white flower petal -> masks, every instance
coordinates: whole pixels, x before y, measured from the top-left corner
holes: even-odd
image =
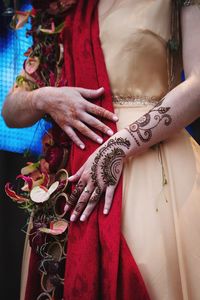
[[[50,195],[57,189],[59,185],[59,181],[57,181],[53,183],[50,187],[48,191]]]
[[[30,197],[33,202],[38,203],[42,203],[48,200],[50,196],[50,194],[48,190],[43,187],[42,188],[38,186],[37,186],[33,188],[30,193]]]

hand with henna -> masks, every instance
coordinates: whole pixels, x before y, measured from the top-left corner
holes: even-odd
[[[111,207],[115,190],[119,181],[125,159],[131,155],[135,155],[144,149],[144,145],[150,146],[153,132],[160,124],[164,125],[165,127],[170,125],[172,120],[168,112],[169,112],[170,108],[163,105],[163,100],[147,113],[124,129],[118,132],[100,147],[90,156],[86,162],[78,171],[75,175],[68,178],[72,182],[78,182],[74,190],[70,196],[66,207],[66,211],[71,208],[75,207],[71,216],[71,221],[75,221],[80,217],[80,221],[85,221],[91,213],[100,199],[103,193],[105,192],[104,214],[108,214]]]
[[[72,182],[78,182],[74,190],[70,196],[68,203],[65,207],[66,211],[75,206],[75,207],[71,216],[71,221],[76,221],[79,217],[81,221],[85,221],[91,213],[101,198],[102,194],[105,193],[104,214],[108,214],[112,204],[113,197],[117,184],[118,184],[123,167],[124,160],[127,152],[130,147],[130,143],[126,137],[121,137],[119,132],[112,138],[111,138],[101,146],[90,156],[86,162],[77,173],[68,179]],[[124,129],[123,131],[124,135],[128,135]]]
[[[93,103],[88,99],[93,100],[102,96],[104,92],[104,88],[100,88],[95,90],[73,87],[44,87],[33,91],[26,91],[16,88],[9,94],[4,104],[2,113],[6,122],[9,127],[24,127],[32,125],[46,114],[49,114],[52,118],[64,131],[76,145],[82,149],[86,148],[84,144],[77,133],[81,133],[85,136],[94,141],[100,144],[104,141],[94,130],[95,129],[108,135],[108,136],[112,136],[113,134],[112,130],[97,118],[103,118],[111,120],[115,123],[118,119],[117,116],[109,111]]]
[[[131,156],[135,156],[142,153],[150,147],[166,139],[190,123],[198,116],[200,107],[198,103],[198,98],[195,99],[196,103],[193,108],[188,109],[188,105],[177,106],[179,99],[178,100],[174,92],[171,92],[148,112],[132,123],[128,127],[123,129],[118,132],[102,145],[91,155],[83,166],[73,175],[68,179],[72,182],[78,182],[74,190],[70,196],[66,207],[66,211],[74,207],[71,217],[71,221],[76,221],[79,217],[81,221],[85,221],[91,213],[100,199],[103,193],[105,194],[104,214],[108,214],[112,204],[114,193],[122,171],[125,159]],[[177,108],[178,107],[179,113],[185,116],[181,118],[177,118]]]
[[[123,166],[124,158],[130,156],[135,156],[142,153],[160,141],[169,142],[166,140],[176,134],[200,116],[200,62],[199,58],[200,36],[199,32],[200,24],[200,11],[197,7],[193,6],[188,8],[184,8],[181,13],[182,23],[182,41],[184,69],[186,77],[185,81],[181,83],[173,89],[156,105],[149,111],[137,120],[133,120],[127,128],[122,130],[117,133],[95,151],[77,173],[69,179],[70,181],[78,183],[73,193],[71,194],[69,206],[75,207],[71,219],[75,220],[81,217],[81,220],[86,220],[100,199],[100,195],[105,191],[105,213],[108,213],[112,202],[114,191],[118,182]],[[193,32],[193,37],[191,40],[191,32]]]

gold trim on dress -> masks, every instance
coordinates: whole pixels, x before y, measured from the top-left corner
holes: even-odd
[[[113,104],[120,105],[150,105],[150,104],[154,105],[158,103],[161,99],[162,98],[155,97],[151,97],[145,96],[139,97],[131,95],[132,96],[115,95],[112,96],[113,102]]]

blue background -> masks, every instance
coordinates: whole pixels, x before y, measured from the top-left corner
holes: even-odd
[[[0,36],[0,111],[2,108],[2,106],[7,94],[13,85],[16,77],[20,72],[22,68],[25,58],[24,54],[29,47],[32,43],[31,37],[27,38],[26,35],[26,31],[30,24],[28,24],[23,28],[19,30],[15,31],[9,28],[10,19],[7,18],[5,21],[4,27]],[[26,150],[30,150],[34,153],[40,153],[41,149],[41,138],[47,126],[46,122],[42,120],[33,126],[31,127],[22,129],[8,128],[4,122],[4,121],[1,115],[0,120],[0,150],[4,150],[21,153]],[[27,0],[20,10],[30,10],[31,6],[25,3],[29,2]],[[2,21],[1,24],[2,27]]]

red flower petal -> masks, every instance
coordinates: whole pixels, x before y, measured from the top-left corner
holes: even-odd
[[[7,183],[5,186],[5,191],[8,196],[14,201],[20,203],[26,202],[28,199],[24,197],[17,195],[15,191],[13,190],[11,185],[9,184],[11,183]]]
[[[21,178],[23,180],[28,184],[28,189],[31,190],[33,186],[33,179],[31,177],[22,175],[19,175],[15,178],[17,179]]]

